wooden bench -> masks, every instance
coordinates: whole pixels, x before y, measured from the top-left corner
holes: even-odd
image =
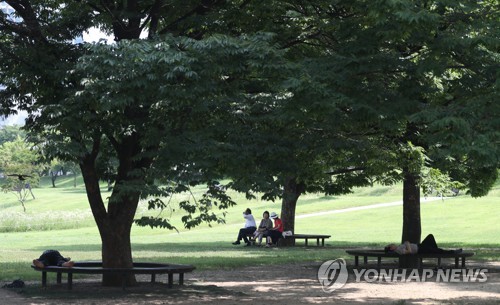
[[[437,266],[440,267],[441,265],[441,260],[444,258],[455,258],[455,267],[458,268],[459,266],[459,261],[461,258],[461,267],[464,268],[465,264],[466,258],[474,255],[474,252],[469,252],[438,254],[416,254],[400,255],[394,252],[386,252],[383,250],[347,250],[346,252],[351,255],[355,256],[355,266],[358,267],[359,265],[359,257],[362,256],[365,264],[366,265],[368,261],[368,257],[377,257],[377,266],[380,267],[382,257],[387,258],[400,258],[406,256],[410,256],[418,258],[418,268],[421,268],[423,259],[426,258],[437,258]]]
[[[192,272],[196,267],[189,265],[166,264],[154,263],[135,263],[133,268],[102,268],[102,262],[75,262],[75,266],[71,268],[54,266],[47,266],[43,268],[39,268],[33,265],[30,266],[37,271],[42,272],[42,287],[46,287],[47,283],[47,273],[50,272],[57,273],[57,283],[61,285],[62,279],[62,273],[67,273],[67,279],[68,289],[71,290],[73,281],[73,274],[105,274],[116,273],[121,274],[123,279],[122,286],[125,290],[127,274],[150,274],[152,283],[156,282],[156,274],[168,274],[168,287],[172,289],[173,283],[173,274],[179,274],[179,285],[183,285],[184,279],[184,273]]]
[[[280,238],[280,242],[283,239],[287,239],[291,238],[298,239],[304,239],[305,241],[305,246],[308,246],[308,240],[311,239],[316,239],[316,245],[320,247],[320,238],[321,240],[321,246],[324,246],[325,239],[327,239],[331,237],[331,235],[327,235],[309,234],[293,234],[293,235]],[[252,244],[255,244],[255,239],[253,239],[253,234],[248,234],[247,236]],[[263,239],[265,244],[265,236]],[[279,242],[278,240],[278,244],[279,246]]]
[[[285,239],[294,238],[295,240],[300,239],[304,239],[305,241],[305,246],[308,246],[308,240],[311,239],[316,239],[316,244],[319,248],[320,244],[320,238],[321,240],[321,246],[323,246],[324,248],[325,239],[327,239],[331,237],[331,235],[327,235],[309,234],[292,234],[294,235],[284,237]]]

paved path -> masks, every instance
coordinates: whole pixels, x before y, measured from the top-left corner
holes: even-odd
[[[300,215],[296,216],[296,219],[300,219],[305,218],[321,216],[332,214],[337,214],[356,211],[363,210],[396,206],[404,204],[401,200],[396,202],[382,203],[363,206],[348,208],[335,210],[325,211],[314,213]],[[435,197],[430,197],[426,198],[421,198],[421,204],[426,203],[434,201],[446,199],[447,198]]]

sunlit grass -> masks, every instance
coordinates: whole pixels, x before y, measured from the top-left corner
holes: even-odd
[[[227,224],[210,227],[203,225],[192,230],[184,230],[179,220],[181,214],[178,210],[172,214],[172,221],[179,227],[180,232],[133,226],[131,239],[135,261],[166,262],[192,264],[201,269],[234,268],[247,265],[263,265],[309,261],[321,262],[330,259],[344,257],[351,263],[351,258],[346,256],[345,249],[355,247],[371,247],[380,248],[390,242],[398,242],[401,238],[402,216],[402,206],[396,206],[347,212],[296,219],[296,233],[318,233],[331,235],[325,248],[303,247],[271,249],[236,246],[231,245],[243,221],[240,213],[247,207],[251,207],[258,220],[264,210],[280,212],[280,204],[257,200],[247,201],[242,194],[233,193],[238,205],[228,210]],[[0,194],[0,226],[14,227],[17,221],[31,226],[29,230],[18,228],[0,234],[0,266],[2,270],[0,280],[12,280],[18,278],[26,280],[39,279],[40,275],[29,268],[31,260],[39,256],[44,249],[56,249],[76,260],[101,260],[101,240],[91,215],[82,185],[72,188],[72,177],[66,187],[52,188],[48,185],[34,190],[37,199],[27,202],[27,213],[23,214],[22,209],[11,194]],[[478,199],[462,196],[422,204],[422,237],[432,232],[441,246],[449,248],[461,247],[476,252],[475,261],[500,260],[499,242],[500,228],[498,224],[500,188],[498,184],[489,196]],[[340,210],[345,208],[400,200],[401,186],[391,187],[376,186],[372,188],[362,188],[349,195],[332,197],[310,194],[301,197],[297,209],[297,216],[322,211]],[[68,227],[63,224],[64,220],[79,222],[76,227]],[[137,213],[149,213],[142,203]]]

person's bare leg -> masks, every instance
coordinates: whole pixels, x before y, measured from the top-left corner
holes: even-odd
[[[45,266],[42,262],[37,259],[34,259],[33,261],[33,265],[37,267],[38,268],[44,268]]]
[[[67,261],[69,262],[65,262],[60,266],[64,267],[68,267],[69,268],[73,267],[75,263],[72,261]]]

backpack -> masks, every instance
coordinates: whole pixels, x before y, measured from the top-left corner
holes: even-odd
[[[24,288],[25,284],[22,280],[18,279],[16,281],[15,279],[12,283],[3,285],[2,288]]]

